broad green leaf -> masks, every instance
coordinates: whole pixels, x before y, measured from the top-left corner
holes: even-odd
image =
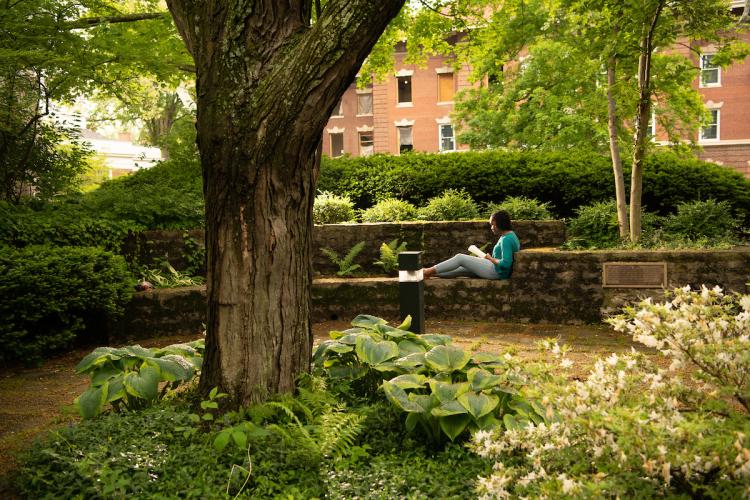
[[[472,361],[477,364],[483,365],[483,367],[488,368],[497,368],[502,367],[506,365],[506,363],[502,356],[496,353],[481,352],[472,354]]]
[[[481,391],[488,388],[496,386],[504,379],[501,376],[495,375],[486,370],[478,368],[472,368],[467,373],[467,378],[471,385],[472,390],[477,391]]]
[[[384,381],[382,386],[388,400],[402,410],[408,412],[422,412],[423,408],[418,404],[410,400],[404,390],[393,384],[388,381]]]
[[[403,321],[397,328],[402,330],[409,331],[410,328],[412,323],[412,319],[411,315],[407,315]]]
[[[419,405],[423,409],[422,413],[429,414],[433,408],[437,407],[440,403],[434,395],[429,395],[410,393],[408,396],[409,400]]]
[[[76,373],[85,373],[95,366],[101,365],[108,360],[120,358],[114,353],[115,349],[108,347],[99,347],[86,356],[77,364],[75,369]]]
[[[390,384],[391,383],[402,389],[415,389],[424,387],[427,379],[424,375],[416,374],[404,374],[396,377],[390,380]]]
[[[172,382],[173,381],[186,381],[190,379],[194,373],[192,364],[181,355],[170,354],[159,358],[153,358],[148,362],[156,364],[159,368],[161,379]]]
[[[158,387],[160,376],[158,368],[144,363],[139,372],[130,372],[125,375],[124,383],[126,391],[132,395],[150,401],[156,399],[158,392]]]
[[[497,406],[499,402],[499,397],[491,395],[490,396],[480,393],[468,392],[458,396],[458,401],[476,420],[492,412]]]
[[[338,343],[339,342],[343,344],[350,345],[352,346],[357,344],[356,343],[357,338],[362,334],[358,333],[353,333],[351,334],[347,334],[338,339]]]
[[[494,412],[492,412],[479,419],[475,421],[478,428],[484,430],[493,428],[501,425],[502,421],[496,417]]]
[[[452,415],[468,414],[468,410],[461,405],[457,400],[454,400],[443,403],[439,406],[431,410],[431,414],[436,417],[440,417]]]
[[[106,360],[103,364],[99,365],[92,373],[91,386],[98,386],[123,373],[122,370],[112,364],[111,360]]]
[[[96,387],[90,387],[85,391],[75,400],[75,404],[79,411],[79,412],[84,419],[92,418],[100,414],[106,401],[108,392],[108,383],[106,382],[101,385]]]
[[[218,433],[218,434],[214,440],[213,444],[215,449],[218,451],[222,451],[226,447],[229,442],[231,435],[231,429],[225,429]]]
[[[400,358],[395,361],[395,364],[401,367],[406,368],[415,368],[424,365],[425,361],[425,353],[413,353]]]
[[[110,403],[117,400],[121,399],[125,397],[126,393],[124,386],[124,374],[120,374],[118,377],[113,378],[108,381],[108,392],[106,398],[106,402]]]
[[[509,408],[519,414],[529,417],[533,414],[535,414],[535,412],[531,405],[525,400],[519,397],[515,396],[511,400],[508,404]]]
[[[419,419],[422,418],[420,414],[415,412],[407,413],[405,424],[407,431],[411,432],[415,429],[417,424],[419,423]]]
[[[377,325],[373,330],[383,335],[384,337],[397,339],[404,338],[410,339],[412,338],[416,339],[417,335],[413,333],[397,328],[391,326],[386,324],[387,325]]]
[[[346,335],[344,332],[336,330],[332,330],[328,332],[329,337],[332,339],[337,340]]]
[[[445,434],[453,441],[463,432],[471,421],[471,417],[468,415],[452,415],[448,416],[445,416],[438,419],[440,427]]]
[[[452,340],[451,336],[447,335],[439,334],[423,334],[418,337],[427,343],[431,347],[442,345],[446,346],[451,344]]]
[[[346,379],[357,380],[367,374],[368,370],[366,367],[359,365],[355,366],[331,366],[328,370],[329,376],[333,379]]]
[[[410,354],[419,353],[424,353],[426,348],[409,340],[403,340],[398,343],[399,352],[399,356],[402,357],[406,356]]]
[[[240,449],[247,449],[247,436],[244,431],[236,430],[232,432],[232,439],[237,445]]]
[[[354,350],[354,346],[348,345],[341,343],[334,343],[328,347],[328,350],[339,354],[343,354],[346,353],[351,352]]]
[[[387,361],[374,366],[372,368],[380,372],[384,372],[403,373],[405,370],[399,365],[392,361]]]
[[[352,326],[361,328],[372,329],[379,325],[387,324],[387,321],[381,318],[369,315],[359,315],[351,321]]]
[[[150,358],[155,356],[155,350],[151,349],[145,348],[137,344],[135,345],[121,348],[133,356],[145,359],[146,358]]]
[[[375,341],[368,337],[363,336],[357,339],[356,348],[357,355],[361,361],[371,365],[377,365],[398,356],[398,347],[396,343],[391,341]]]
[[[444,372],[451,372],[463,369],[471,358],[471,354],[458,347],[446,346],[441,345],[433,348],[425,354],[425,360],[428,366],[437,371]]]
[[[503,417],[503,423],[506,429],[511,430],[519,430],[521,427],[514,416],[512,414],[506,413]]]
[[[180,343],[167,346],[163,348],[156,350],[155,355],[156,357],[160,357],[171,354],[183,356],[187,358],[201,356],[196,349],[190,345],[185,343]]]
[[[433,379],[430,382],[430,387],[433,393],[441,403],[445,403],[456,399],[460,395],[470,390],[470,384],[466,382],[452,384],[450,383],[440,382]]]

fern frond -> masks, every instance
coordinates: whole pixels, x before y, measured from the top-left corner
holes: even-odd
[[[318,442],[320,447],[320,451],[323,457],[339,457],[347,455],[351,449],[356,443],[356,439],[362,431],[362,423],[365,419],[364,416],[353,413],[348,413],[337,411],[332,411],[322,415],[319,430]]]
[[[342,264],[346,264],[348,267],[352,263],[354,258],[364,249],[365,245],[365,241],[361,241],[352,247],[342,260]]]
[[[338,253],[333,250],[329,248],[321,248],[321,252],[328,257],[331,262],[337,265],[340,265],[340,259]]]

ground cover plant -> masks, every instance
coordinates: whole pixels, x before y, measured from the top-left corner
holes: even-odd
[[[154,496],[178,494],[187,497],[213,498],[240,495],[262,498],[344,498],[376,492],[384,498],[434,496],[444,498],[462,498],[472,487],[476,475],[490,473],[489,463],[459,444],[426,442],[418,428],[416,433],[406,431],[400,411],[386,401],[382,392],[365,395],[352,386],[353,379],[305,376],[299,381],[296,395],[275,396],[263,404],[227,411],[221,394],[214,391],[203,402],[190,390],[177,396],[169,390],[161,403],[143,395],[141,381],[127,397],[139,392],[141,401],[154,401],[154,406],[137,405],[130,411],[93,416],[79,424],[53,433],[46,440],[37,442],[24,456],[17,486],[28,497],[61,497]],[[160,349],[100,348],[80,362],[79,369],[92,375],[92,391],[105,379],[111,381],[121,376],[134,378],[146,370],[156,370],[156,363],[188,353],[183,344]],[[360,320],[383,329],[384,321],[364,316]],[[158,365],[163,375],[174,371]],[[130,368],[112,370],[116,364]]]

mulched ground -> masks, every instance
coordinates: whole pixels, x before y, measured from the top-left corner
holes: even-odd
[[[74,368],[78,361],[93,349],[89,346],[47,361],[39,368],[0,369],[0,499],[12,495],[8,488],[8,481],[16,466],[15,453],[27,446],[44,431],[71,424],[78,419],[73,403],[74,398],[85,389],[88,383],[87,377],[75,374]],[[630,341],[629,337],[613,332],[609,326],[595,325],[577,326],[557,325],[500,324],[496,323],[459,321],[427,321],[426,332],[450,334],[458,345],[475,350],[503,352],[510,349],[520,356],[530,359],[537,359],[541,356],[535,349],[536,342],[551,337],[573,347],[568,357],[574,362],[571,377],[583,376],[598,357],[615,352],[629,351],[631,347],[649,352]],[[348,322],[337,321],[316,324],[313,329],[317,341],[327,338],[327,331],[349,328]],[[141,341],[141,345],[151,347],[197,339],[198,335],[191,337],[172,337]]]

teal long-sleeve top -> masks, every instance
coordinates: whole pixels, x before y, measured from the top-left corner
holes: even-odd
[[[493,249],[492,254],[493,258],[500,260],[495,266],[495,270],[501,279],[508,279],[511,275],[514,258],[514,254],[520,250],[520,241],[514,232],[512,231],[500,237]]]

